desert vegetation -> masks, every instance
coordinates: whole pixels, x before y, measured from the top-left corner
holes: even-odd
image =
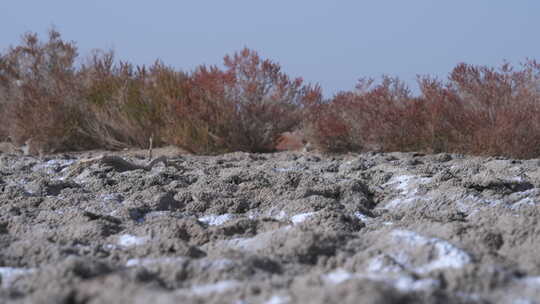
[[[408,88],[397,78],[384,77],[380,83],[376,84],[371,80],[360,80],[356,91],[339,93],[327,103],[319,106],[316,112],[317,119],[311,120],[312,139],[321,147],[329,151],[364,150],[450,152],[480,155],[503,155],[521,158],[537,157],[540,152],[539,104],[540,100],[540,66],[534,61],[528,61],[516,70],[507,63],[497,69],[483,66],[475,66],[462,63],[454,68],[446,82],[430,77],[419,77],[421,95],[412,97]]]
[[[285,74],[278,63],[260,57],[254,50],[246,49],[225,57],[223,67],[202,65],[191,71],[182,71],[158,61],[147,67],[116,59],[113,51],[96,51],[88,58],[80,58],[75,42],[64,41],[58,31],[51,30],[46,40],[41,40],[36,33],[25,33],[19,45],[10,47],[0,53],[0,139],[20,146],[30,141],[37,152],[54,152],[91,149],[119,149],[129,147],[146,148],[151,137],[155,146],[175,145],[196,154],[213,154],[233,151],[272,152],[278,147],[284,133],[303,134],[303,140],[326,152],[398,151],[449,152],[480,155],[501,155],[522,158],[532,158],[540,156],[540,64],[531,59],[516,67],[506,63],[497,68],[460,63],[443,80],[428,76],[418,77],[420,94],[412,94],[406,84],[397,78],[385,76],[379,81],[362,78],[353,90],[339,93],[331,98],[324,98],[320,86],[304,83],[301,78],[292,78]]]

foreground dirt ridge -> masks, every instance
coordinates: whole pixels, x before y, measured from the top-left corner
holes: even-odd
[[[103,157],[96,153],[51,156],[41,159],[13,154],[0,154],[0,302],[21,303],[394,303],[540,303],[540,256],[535,253],[539,242],[540,161],[473,157],[446,154],[428,155],[409,153],[374,153],[325,156],[314,153],[294,153],[258,154],[238,153],[209,157],[170,153],[149,165],[143,153],[119,153]]]

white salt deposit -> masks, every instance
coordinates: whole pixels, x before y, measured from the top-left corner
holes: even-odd
[[[520,283],[525,285],[529,287],[538,288],[540,288],[540,276],[529,276],[527,277],[521,278],[517,281]]]
[[[459,211],[463,212],[471,216],[479,212],[481,208],[498,206],[500,205],[511,210],[516,211],[520,210],[522,208],[538,206],[540,202],[540,188],[534,188],[523,191],[515,192],[510,195],[505,197],[504,200],[494,199],[487,199],[479,195],[475,195],[469,194],[460,199],[460,198],[456,196],[455,200]]]
[[[138,237],[133,235],[127,234],[123,234],[118,237],[118,240],[117,244],[124,247],[129,247],[133,246],[142,245],[147,242],[149,238],[147,237]]]
[[[410,261],[410,257],[401,247],[397,247],[396,249],[401,251],[390,254],[389,255],[392,259],[402,267],[405,268],[409,265]]]
[[[289,296],[275,295],[273,296],[265,302],[263,303],[266,304],[285,304],[290,303],[291,299]]]
[[[254,237],[248,238],[235,238],[228,240],[221,241],[225,246],[233,248],[240,250],[251,251],[255,251],[266,247],[267,239],[269,239],[273,231],[268,232],[262,233]]]
[[[525,197],[527,198],[522,199],[515,203],[510,206],[510,209],[514,210],[518,210],[521,208],[528,206],[535,206],[537,203],[537,201],[529,197]]]
[[[100,199],[106,201],[122,202],[121,201],[121,195],[117,193],[112,193],[110,194],[104,194],[100,195]]]
[[[396,279],[389,282],[392,285],[399,290],[403,292],[414,291],[431,290],[440,287],[440,281],[436,279],[429,278],[416,280],[409,276],[401,276]]]
[[[285,220],[288,218],[288,214],[285,211],[281,210],[279,210],[276,214],[276,210],[275,209],[271,209],[269,212],[268,216],[274,218],[278,220]]]
[[[113,244],[106,244],[105,243],[104,248],[110,250],[114,250],[118,249],[118,246]]]
[[[328,284],[339,284],[346,281],[354,278],[355,276],[354,274],[343,269],[339,268],[323,276],[322,279]]]
[[[254,210],[250,210],[247,214],[248,219],[257,219],[263,217],[272,218],[281,221],[285,221],[289,220],[295,224],[301,223],[307,219],[315,214],[317,212],[309,212],[298,214],[291,216],[286,212],[280,208],[274,207],[265,212],[262,212]]]
[[[299,224],[305,221],[317,213],[315,212],[306,212],[308,213],[303,213],[295,215],[290,218],[291,222],[295,225]]]
[[[32,169],[33,172],[44,170],[48,173],[54,174],[56,168],[64,166],[68,166],[74,163],[76,161],[74,160],[53,159],[42,163],[39,163],[33,166]]]
[[[456,295],[456,296],[466,301],[473,301],[480,302],[481,298],[482,299],[480,295],[474,293],[470,293],[458,292],[454,294]]]
[[[221,215],[209,215],[199,218],[198,221],[202,222],[210,226],[217,226],[222,225],[227,222],[235,218],[235,216],[231,214],[225,214]]]
[[[536,304],[539,303],[533,300],[522,298],[516,298],[518,299],[513,299],[511,303],[514,304]]]
[[[430,183],[431,178],[427,178],[423,177],[408,175],[399,175],[391,178],[384,186],[393,186],[395,189],[401,191],[398,197],[392,200],[385,205],[385,208],[390,209],[398,207],[398,206],[407,205],[417,200],[426,200],[421,196],[417,195],[418,191],[418,185]]]
[[[509,206],[510,209],[515,210],[528,206],[534,206],[538,204],[538,197],[540,194],[540,189],[536,188],[532,189],[530,189],[525,191],[513,193],[514,198],[516,199],[512,202],[508,202]]]
[[[251,251],[255,251],[263,248],[267,246],[275,233],[280,233],[290,229],[294,226],[288,225],[274,230],[261,233],[253,237],[247,238],[235,238],[219,242],[225,246],[241,250]],[[295,225],[300,224],[317,213],[315,212],[309,212],[305,213],[299,214],[290,217],[290,221]],[[285,220],[287,217],[285,214]]]
[[[300,171],[300,169],[298,168],[291,167],[293,168],[274,168],[272,169],[276,172],[291,172]]]
[[[148,258],[138,259],[140,258],[129,259],[126,263],[126,267],[143,266],[149,266],[157,264],[169,264],[182,262],[186,260],[186,258],[182,257],[164,257],[162,258]]]
[[[171,211],[152,211],[150,212],[145,214],[144,219],[145,220],[152,218],[160,217],[164,217],[165,216],[170,215]]]
[[[517,176],[509,178],[506,180],[510,181],[521,182],[523,181],[523,177],[519,176]]]
[[[196,260],[199,264],[203,270],[222,270],[229,269],[235,265],[234,261],[233,261],[229,259],[218,259],[214,260],[208,259],[198,259],[200,260]]]
[[[411,196],[413,197],[410,197],[402,199],[394,199],[389,202],[389,203],[385,205],[385,208],[390,209],[391,209],[395,208],[399,206],[408,205],[412,203],[416,200],[420,199],[420,197],[415,196]]]
[[[262,217],[267,217],[282,221],[290,220],[294,224],[298,224],[306,220],[310,217],[317,213],[315,212],[308,212],[294,215],[290,216],[283,210],[276,208],[272,208],[263,214],[259,212],[255,211],[250,211],[248,214],[248,218],[252,219],[256,219]]]
[[[352,279],[366,279],[374,281],[386,283],[403,292],[417,291],[434,289],[439,287],[440,283],[438,280],[429,278],[417,280],[409,276],[400,276],[396,278],[393,277],[375,274],[366,274],[352,273],[342,269],[338,269],[322,276],[322,280],[326,283],[336,285]]]
[[[524,191],[511,193],[513,194],[504,198],[504,200],[494,199],[487,199],[479,195],[470,194],[465,196],[456,195],[455,197],[449,197],[448,200],[455,201],[458,210],[465,213],[469,216],[472,216],[477,213],[483,208],[488,207],[493,207],[501,205],[515,211],[525,207],[530,207],[538,205],[540,201],[538,197],[540,194],[540,189],[536,188]]]
[[[80,184],[82,184],[87,183],[90,177],[91,177],[90,170],[84,170],[83,172],[79,174],[75,177],[72,179],[76,182]]]
[[[367,216],[360,212],[355,212],[354,215],[356,217],[360,220],[365,223],[371,221],[369,220],[373,220],[371,218]]]
[[[227,280],[211,284],[197,285],[191,287],[190,292],[197,295],[205,295],[213,293],[221,293],[226,291],[237,287],[240,286],[240,282],[233,280]]]
[[[415,176],[407,175],[399,175],[401,176],[397,176],[390,178],[392,179],[386,183],[389,184],[397,184],[395,187],[396,190],[405,191],[407,191],[410,186],[411,182],[411,180],[415,180]]]
[[[260,217],[260,214],[257,212],[253,212],[251,211],[247,213],[248,220],[249,219],[253,220],[256,219]]]
[[[540,195],[540,188],[533,188],[524,191],[518,192],[513,193],[516,195],[519,195],[521,198],[526,197],[532,196],[536,196]]]
[[[2,284],[2,288],[9,288],[12,282],[19,277],[25,275],[29,274],[35,271],[34,269],[17,268],[13,267],[0,267],[0,276]]]
[[[234,248],[239,250],[252,251],[256,251],[267,247],[270,242],[276,233],[281,233],[291,229],[292,225],[288,225],[274,230],[261,233],[253,237],[249,238],[236,238],[222,241],[218,242],[219,244],[227,247]]]
[[[430,262],[422,266],[415,268],[414,271],[421,273],[427,273],[437,269],[452,268],[460,268],[471,262],[471,258],[469,254],[446,241],[436,238],[428,238],[420,235],[413,231],[399,230],[394,230],[391,234],[396,239],[410,244],[416,246],[433,246],[437,254],[435,258]]]
[[[473,196],[475,195],[470,195],[466,198],[470,200],[470,203],[474,203],[493,207],[499,205],[503,203],[503,201],[495,199],[487,199],[483,197]]]
[[[189,259],[187,257],[172,257],[150,258],[146,258],[138,259],[140,258],[129,259],[126,263],[126,267],[141,266],[149,266],[157,264],[168,264],[181,263]],[[213,260],[204,258],[190,261],[195,265],[198,265],[201,269],[205,271],[210,270],[222,270],[227,269],[234,266],[234,261],[227,259],[217,259]]]
[[[371,273],[397,273],[403,271],[404,269],[398,262],[394,260],[396,262],[395,263],[388,265],[388,263],[385,263],[385,259],[385,255],[381,255],[374,257],[369,263],[367,267],[367,271]],[[388,256],[386,258],[388,259],[392,259],[392,257]]]

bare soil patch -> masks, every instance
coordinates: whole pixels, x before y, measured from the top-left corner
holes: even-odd
[[[327,156],[315,153],[285,152],[270,154],[233,153],[217,156],[192,156],[171,147],[154,151],[154,157],[164,159],[149,166],[146,151],[68,153],[37,158],[6,151],[0,155],[0,300],[12,303],[398,303],[533,303],[540,298],[540,256],[536,253],[539,241],[540,161],[461,156],[453,154],[371,153]]]

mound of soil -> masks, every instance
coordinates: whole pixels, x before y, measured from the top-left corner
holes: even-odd
[[[123,152],[101,156],[99,151],[85,153],[54,155],[42,159],[11,153],[0,153],[0,300],[11,303],[413,303],[535,303],[540,300],[540,256],[536,251],[539,243],[540,161],[474,157],[447,154],[427,155],[415,153],[374,153],[327,156],[315,153],[285,152],[270,154],[235,153],[217,156],[195,156],[178,153],[156,153],[157,161],[148,164],[143,153]]]

